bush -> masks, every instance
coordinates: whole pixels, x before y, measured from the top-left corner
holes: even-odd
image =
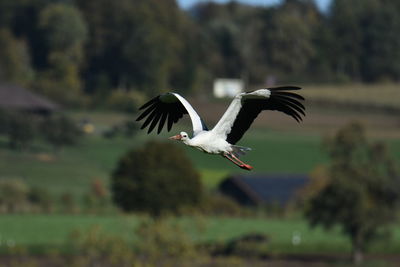
[[[180,260],[194,258],[197,253],[196,248],[194,243],[183,229],[178,224],[165,220],[147,220],[140,224],[136,230],[136,235],[138,239],[135,246],[139,257],[147,263],[155,263],[161,260],[174,259],[175,261],[178,259]]]
[[[9,113],[8,122],[6,127],[6,131],[8,135],[10,147],[14,149],[25,149],[30,146],[34,139],[36,134],[36,121],[34,117],[30,114],[20,113]]]
[[[126,120],[126,121],[119,124],[115,125],[110,129],[103,132],[103,137],[108,138],[113,138],[118,136],[122,136],[127,138],[131,138],[137,133],[138,129],[138,127],[136,123],[130,120]]]
[[[62,212],[64,213],[73,214],[78,213],[79,209],[79,208],[73,195],[71,192],[64,192],[60,197],[60,207]]]
[[[259,257],[266,256],[268,251],[268,247],[270,239],[269,237],[262,233],[249,233],[229,241],[225,248],[222,252],[227,255],[234,255],[247,258],[252,257]]]
[[[50,117],[46,119],[42,122],[41,128],[41,132],[45,141],[52,145],[56,150],[66,145],[72,145],[77,143],[78,139],[81,135],[81,132],[77,125],[71,120],[67,117],[62,115],[60,116],[56,116]]]
[[[246,209],[230,198],[222,195],[220,194],[213,194],[205,197],[204,196],[204,201],[202,202],[201,209],[202,212],[208,215],[231,216],[239,216],[244,215],[247,211]]]
[[[132,113],[136,112],[138,107],[139,107],[139,103],[141,103],[145,102],[145,96],[141,93],[137,91],[114,90],[110,95],[107,100],[107,107],[108,107],[116,111],[120,111],[125,112]]]
[[[146,212],[154,216],[159,216],[165,212],[170,212],[177,213],[186,206],[194,206],[198,205],[201,199],[202,189],[198,172],[195,170],[192,164],[181,149],[170,143],[153,142],[149,142],[142,148],[131,151],[121,158],[116,169],[112,175],[112,187],[113,201],[121,208],[125,211],[137,211]]]
[[[54,209],[54,200],[52,196],[48,191],[43,188],[37,187],[32,187],[29,191],[28,195],[28,199],[30,203],[33,207],[35,209],[42,212],[51,213]]]
[[[201,254],[193,242],[180,226],[170,220],[159,220],[145,219],[135,230],[135,232],[129,233],[123,238],[108,233],[98,226],[93,226],[89,229],[84,231],[74,231],[69,237],[67,241],[66,246],[73,256],[68,258],[68,266],[206,266],[206,264],[195,264],[200,261],[203,263],[207,259],[206,255]],[[135,235],[135,241],[133,245],[129,240]]]
[[[94,179],[91,183],[90,191],[85,194],[83,199],[85,204],[86,212],[90,213],[94,213],[97,214],[106,212],[107,210],[111,210],[110,204],[109,193],[102,180],[98,179]]]
[[[0,109],[0,135],[6,135],[8,132],[8,125],[9,119],[8,121],[9,116],[8,116],[7,112],[4,111]]]
[[[82,232],[77,230],[71,233],[67,241],[67,245],[69,248],[76,256],[69,258],[70,263],[66,266],[132,266],[135,261],[135,257],[133,249],[126,240],[106,233],[98,226],[92,226],[90,229]]]
[[[0,181],[0,211],[3,213],[9,213],[22,212],[28,209],[28,195],[29,189],[27,185],[23,181],[16,179],[4,180]]]

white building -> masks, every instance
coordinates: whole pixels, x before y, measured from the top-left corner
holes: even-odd
[[[243,80],[239,79],[232,79],[220,78],[214,80],[213,90],[214,96],[218,98],[229,97],[233,97],[237,94],[243,92],[244,88],[244,84]]]

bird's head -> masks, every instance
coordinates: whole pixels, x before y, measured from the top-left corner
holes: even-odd
[[[187,133],[185,132],[180,132],[180,134],[170,137],[169,139],[173,140],[177,140],[182,141],[184,142],[189,140],[189,137]]]

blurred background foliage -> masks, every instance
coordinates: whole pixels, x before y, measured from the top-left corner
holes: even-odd
[[[219,4],[210,2],[200,3],[187,10],[181,10],[175,1],[138,0],[134,1],[125,0],[107,1],[82,0],[58,1],[48,0],[22,1],[0,0],[0,80],[28,85],[62,103],[70,105],[98,105],[106,103],[110,95],[116,100],[115,92],[119,91],[130,95],[133,91],[149,96],[171,88],[198,94],[208,94],[213,79],[219,77],[241,77],[251,86],[264,85],[268,75],[280,83],[294,81],[311,83],[334,82],[365,82],[400,81],[400,29],[399,4],[395,1],[359,0],[333,0],[329,10],[321,12],[312,0],[286,0],[275,6],[257,7],[234,2]]]

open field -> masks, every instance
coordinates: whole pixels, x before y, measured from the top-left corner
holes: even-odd
[[[131,148],[142,144],[151,138],[140,134],[137,138],[133,139],[118,138],[114,139],[106,139],[99,136],[86,136],[78,146],[66,148],[57,155],[45,150],[21,152],[17,152],[2,148],[0,152],[0,179],[19,178],[31,185],[46,187],[56,193],[70,192],[80,194],[88,191],[90,182],[95,179],[100,179],[107,183],[109,176],[116,165],[119,158]],[[325,158],[319,147],[319,139],[314,137],[283,136],[276,133],[266,133],[264,138],[260,138],[257,130],[253,135],[249,135],[244,144],[254,148],[244,159],[255,166],[255,172],[279,172],[302,173],[310,171],[315,165],[322,162]],[[210,156],[195,150],[182,147],[187,153],[190,158],[203,175],[207,187],[214,187],[218,181],[229,173],[246,173],[220,156]],[[165,135],[159,138],[168,142]]]
[[[326,232],[320,228],[310,229],[306,221],[299,219],[244,218],[204,217],[185,217],[172,220],[176,223],[179,223],[197,244],[218,243],[224,243],[248,233],[264,233],[271,239],[268,248],[269,253],[277,255],[281,254],[318,253],[350,253],[350,242],[336,229]],[[135,216],[110,216],[70,215],[1,215],[0,225],[1,246],[3,250],[11,244],[26,247],[39,252],[54,247],[60,247],[65,243],[72,231],[77,230],[84,231],[95,225],[100,226],[107,234],[118,236],[134,242],[134,230],[143,218]],[[392,241],[377,243],[369,252],[391,254],[400,253],[400,226],[396,226]],[[297,245],[292,244],[293,233],[301,235],[301,242]]]
[[[339,235],[337,231],[326,233],[319,230],[310,230],[304,221],[296,220],[285,221],[279,220],[253,219],[217,218],[202,218],[198,221],[194,218],[184,218],[179,221],[189,231],[193,239],[200,243],[205,242],[224,242],[250,232],[257,232],[264,233],[270,236],[272,241],[271,249],[276,252],[282,252],[283,247],[291,247],[291,240],[293,231],[298,231],[302,233],[303,237],[303,245],[298,247],[293,247],[291,250],[305,251],[315,249],[319,243],[328,240],[331,242],[324,242],[328,245],[330,250],[345,252],[349,251],[349,245],[346,239]],[[102,217],[96,216],[46,215],[3,215],[0,221],[0,230],[2,241],[12,240],[17,244],[25,246],[58,245],[62,245],[72,231],[80,229],[88,229],[90,226],[97,225],[103,228],[107,233],[118,235],[128,239],[133,240],[134,236],[134,226],[137,225],[140,219],[133,216],[106,216]],[[199,224],[203,231],[197,229]],[[29,219],[29,224],[25,224],[27,219]],[[320,247],[322,251],[328,248]]]
[[[304,86],[303,94],[306,98],[313,102],[328,103],[344,106],[355,109],[370,109],[400,113],[400,84],[381,84],[377,85],[355,84],[350,85],[343,85],[339,86],[329,85],[318,85]]]
[[[88,191],[90,183],[95,179],[99,179],[108,184],[109,177],[119,158],[130,149],[145,142],[151,138],[142,134],[133,140],[120,138],[112,139],[105,139],[98,136],[85,137],[79,146],[66,148],[58,154],[54,154],[44,151],[17,152],[6,149],[0,149],[0,179],[8,179],[19,178],[29,184],[44,187],[57,194],[68,192],[80,195]],[[243,159],[255,168],[252,173],[260,172],[279,173],[308,173],[317,165],[326,161],[326,156],[320,145],[320,138],[313,136],[286,134],[270,131],[264,131],[255,129],[240,144],[254,148]],[[207,155],[191,148],[182,147],[187,152],[189,157],[202,174],[203,181],[208,188],[214,188],[219,181],[231,173],[241,174],[248,174],[248,172],[240,169],[221,157]],[[400,140],[393,139],[387,141],[391,152],[400,160]],[[167,137],[163,135],[160,139]]]

